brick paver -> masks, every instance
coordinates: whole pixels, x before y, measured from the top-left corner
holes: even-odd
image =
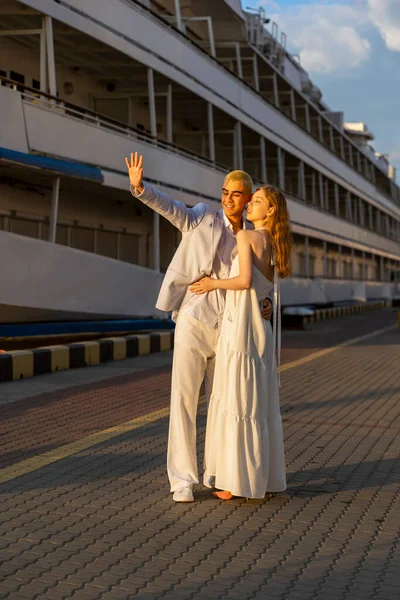
[[[239,498],[222,504],[210,495],[210,490],[199,487],[195,503],[178,505],[172,502],[165,473],[167,422],[166,417],[1,485],[2,535],[0,542],[0,597],[10,599],[75,599],[204,600],[214,598],[225,600],[398,600],[400,486],[399,446],[400,412],[400,336],[396,329],[282,373],[281,403],[284,423],[289,490],[270,501],[248,501]],[[47,448],[40,431],[45,428],[49,446],[88,435],[90,421],[94,429],[116,423],[167,402],[169,371],[164,371],[126,376],[93,385],[91,389],[64,390],[56,399],[40,398],[8,404],[11,441],[13,427],[24,424],[15,437],[21,438],[13,460]],[[285,337],[297,341],[299,352],[288,348],[291,361],[309,351],[346,339],[340,327],[332,332],[332,322],[315,325],[301,340],[301,331]],[[351,337],[388,325],[395,316],[389,310],[357,318]],[[200,461],[204,442],[205,413],[203,408],[199,417],[198,445]],[[29,421],[35,433],[30,436]]]

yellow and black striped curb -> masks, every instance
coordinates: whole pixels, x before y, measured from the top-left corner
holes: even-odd
[[[118,360],[172,349],[174,341],[174,331],[163,331],[144,334],[134,334],[121,337],[106,338],[95,341],[78,342],[66,345],[57,345],[42,347],[36,349],[12,351],[0,355],[0,382],[10,381],[73,368],[98,365],[107,361]]]
[[[372,301],[356,304],[315,310],[313,315],[303,317],[303,324],[307,324],[329,319],[358,314],[364,312],[371,310],[384,308],[390,305],[390,301],[384,300],[380,300],[376,301]]]

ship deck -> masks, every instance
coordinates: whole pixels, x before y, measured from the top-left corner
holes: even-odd
[[[1,434],[2,565],[1,597],[12,600],[27,599],[184,599],[222,598],[226,600],[262,599],[339,600],[391,600],[397,598],[400,490],[398,463],[400,412],[399,334],[394,310],[388,309],[312,325],[307,331],[284,331],[283,336],[281,405],[285,433],[288,491],[268,501],[248,501],[238,498],[222,504],[208,490],[199,486],[194,504],[175,505],[169,492],[165,469],[171,356],[168,352],[82,369],[62,372],[0,385]],[[205,403],[201,402],[198,423],[198,451],[201,460],[205,429]]]

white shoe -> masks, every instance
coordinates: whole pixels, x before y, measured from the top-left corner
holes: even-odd
[[[192,489],[189,485],[184,485],[186,486],[182,486],[175,491],[173,495],[173,500],[176,502],[193,502],[194,500]]]

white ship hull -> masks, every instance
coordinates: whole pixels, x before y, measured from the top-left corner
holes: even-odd
[[[299,87],[300,75],[289,55],[281,51],[279,65],[248,40],[250,29],[238,2],[191,2],[185,13],[168,15],[168,1],[162,19],[138,2],[115,0],[112,13],[104,0],[23,0],[7,0],[1,8],[3,33],[0,37],[0,47],[9,67],[0,86],[0,248],[6,259],[0,294],[0,322],[161,316],[154,307],[162,276],[179,242],[179,233],[129,195],[123,157],[136,150],[145,156],[146,179],[191,207],[202,200],[217,206],[224,175],[233,168],[243,168],[251,173],[256,185],[268,181],[286,191],[295,239],[294,276],[282,284],[283,305],[313,304],[392,297],[397,291],[396,284],[400,258],[400,192],[386,169],[326,118],[321,102],[311,102]],[[214,31],[215,40],[207,37],[207,31]]]

